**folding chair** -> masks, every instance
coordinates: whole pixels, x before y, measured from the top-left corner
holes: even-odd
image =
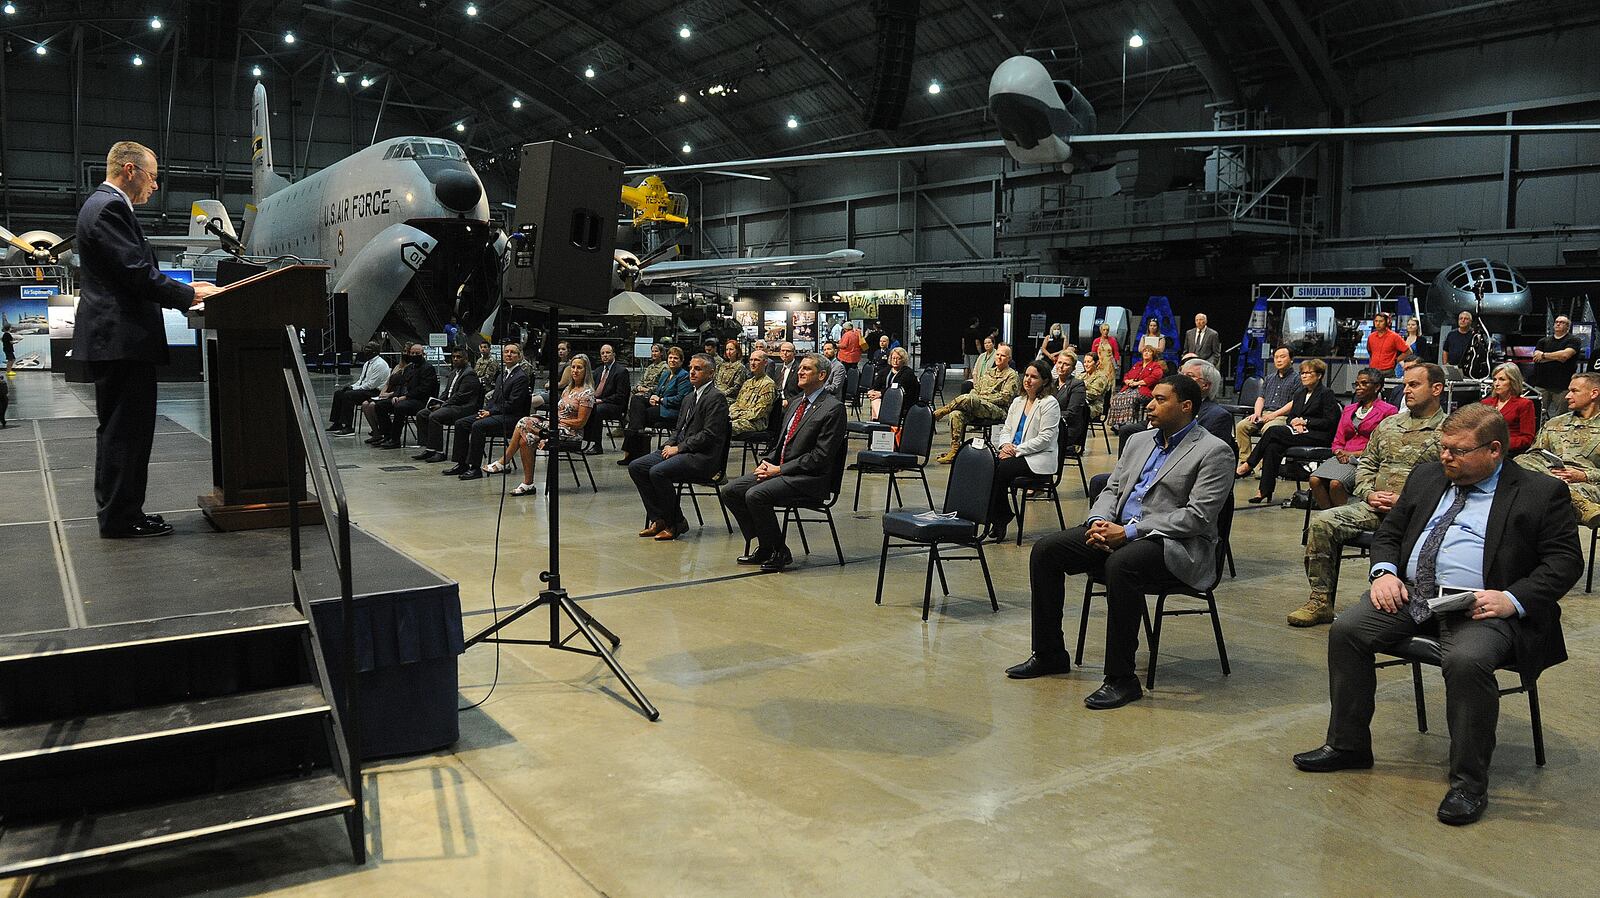
[[[926,465],[932,451],[933,425],[931,408],[918,404],[907,412],[898,450],[882,451],[864,450],[857,454],[857,480],[852,510],[858,510],[862,476],[868,474],[888,474],[889,480],[886,490],[885,512],[892,496],[895,502],[902,505],[896,476],[915,472],[922,481],[929,506],[933,504],[926,474]]]
[[[996,461],[993,452],[966,443],[961,447],[953,464],[949,487],[946,492],[941,515],[901,511],[886,513],[882,520],[884,536],[880,557],[875,604],[881,605],[888,551],[891,545],[926,547],[928,552],[922,620],[927,621],[931,606],[932,575],[937,567],[943,594],[950,595],[942,562],[952,560],[976,560],[980,562],[993,612],[998,612],[998,603],[983,548],[983,537],[987,527],[989,496],[993,481]],[[973,556],[940,555],[939,545],[953,545],[977,550]]]

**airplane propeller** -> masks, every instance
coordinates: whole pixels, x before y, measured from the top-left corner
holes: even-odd
[[[57,238],[56,235],[41,231],[28,232],[26,236],[33,239],[24,239],[0,225],[0,239],[21,251],[30,264],[42,265],[47,264],[58,264],[62,256],[71,249],[76,235],[70,235],[64,239]]]

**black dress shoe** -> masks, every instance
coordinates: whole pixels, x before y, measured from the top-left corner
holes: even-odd
[[[458,476],[463,474],[470,470],[469,466],[464,463],[457,463],[451,467],[444,469],[441,473],[445,476]]]
[[[1473,795],[1460,788],[1451,788],[1441,803],[1437,811],[1437,819],[1448,825],[1459,826],[1473,823],[1480,819],[1485,811],[1488,803],[1486,795]]]
[[[786,550],[773,551],[768,560],[761,564],[760,569],[762,573],[779,573],[793,563],[792,554]]]
[[[756,550],[748,554],[740,556],[736,559],[736,564],[747,565],[763,565],[770,560],[773,554],[770,549],[762,548],[757,548]]]
[[[1035,652],[1026,661],[1008,668],[1005,672],[1008,677],[1014,679],[1025,679],[1070,672],[1071,666],[1070,655],[1066,654],[1042,656]]]
[[[401,448],[399,441],[386,440],[376,445],[376,448],[383,450],[397,450]]]
[[[480,469],[472,468],[458,475],[458,479],[464,481],[474,480],[483,478],[485,475]]]
[[[352,428],[345,427],[331,432],[334,436],[348,436],[353,435],[357,432]]]
[[[1261,504],[1265,503],[1270,504],[1272,500],[1271,494],[1259,494],[1253,497],[1252,497],[1247,500],[1249,504]]]
[[[1142,691],[1136,678],[1117,681],[1108,680],[1098,689],[1085,698],[1084,705],[1091,710],[1107,710],[1121,707],[1142,697]]]
[[[158,524],[166,524],[163,516],[159,514],[147,514],[143,516],[147,523]]]
[[[1370,752],[1337,749],[1325,744],[1319,748],[1294,755],[1292,759],[1295,766],[1303,772],[1331,772],[1348,769],[1370,769],[1373,765],[1373,758]]]
[[[997,545],[1007,541],[1007,526],[1000,526],[992,528],[990,536]]]
[[[324,431],[331,432],[335,432],[343,428],[341,425],[334,423],[336,424],[328,424]]]
[[[375,433],[369,436],[364,442],[371,445],[376,445],[384,440],[383,436]]]
[[[145,520],[133,526],[111,530],[102,530],[100,534],[101,538],[114,539],[156,537],[169,535],[174,532],[172,526],[163,522],[158,523]]]
[[[425,450],[422,452],[412,456],[412,460],[423,461],[433,461],[432,457],[434,453],[430,450]]]

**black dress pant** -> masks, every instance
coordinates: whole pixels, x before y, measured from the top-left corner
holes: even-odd
[[[759,548],[777,551],[786,549],[781,528],[774,508],[804,498],[825,498],[830,485],[823,477],[778,475],[759,482],[752,472],[735,479],[723,489],[724,504],[737,522],[746,542],[757,541]]]
[[[1328,653],[1331,711],[1326,743],[1337,749],[1362,752],[1371,751],[1370,724],[1374,711],[1376,653],[1396,646],[1414,635],[1437,635],[1442,646],[1442,671],[1446,689],[1446,711],[1450,738],[1449,785],[1475,795],[1484,795],[1488,785],[1488,770],[1495,744],[1500,696],[1494,670],[1514,652],[1514,634],[1510,622],[1500,619],[1473,620],[1462,612],[1450,612],[1417,625],[1404,606],[1395,614],[1376,609],[1366,593],[1358,603],[1338,615],[1329,632]]]
[[[447,404],[431,409],[425,409],[416,413],[420,446],[436,452],[443,452],[443,428],[452,425],[463,416],[475,415],[475,409],[465,404],[455,405]]]
[[[1026,458],[1015,456],[997,461],[991,491],[988,520],[991,526],[998,528],[1008,527],[1013,517],[1009,496],[1010,487],[1013,481],[1019,478],[1027,478],[1038,476],[1029,467]]]
[[[475,411],[455,421],[453,432],[452,460],[459,464],[466,464],[475,467],[482,463],[485,444],[490,435],[509,436],[519,420],[520,416],[490,415],[480,418]]]
[[[715,461],[702,454],[677,454],[670,458],[663,458],[659,451],[634,459],[628,466],[628,472],[639,493],[649,521],[673,524],[683,520],[677,488],[677,482],[707,478],[715,472]]]
[[[1249,463],[1253,466],[1259,463],[1261,475],[1260,493],[1271,497],[1285,451],[1291,447],[1304,446],[1331,446],[1332,435],[1318,431],[1309,431],[1305,433],[1295,433],[1288,427],[1272,427],[1263,431],[1249,457]]]
[[[331,400],[330,423],[348,429],[354,429],[354,411],[365,401],[377,395],[378,391],[374,390],[345,387],[335,391]]]
[[[99,526],[102,533],[130,528],[143,522],[148,473],[156,420],[157,379],[155,363],[137,360],[91,361],[88,366],[95,385],[98,423],[94,488]]]
[[[1080,526],[1044,536],[1033,548],[1030,559],[1030,581],[1032,596],[1032,649],[1039,656],[1058,656],[1067,653],[1062,629],[1066,574],[1093,574],[1107,585],[1108,596],[1104,674],[1107,680],[1135,679],[1135,658],[1147,594],[1185,585],[1165,567],[1161,538],[1143,538],[1127,543],[1110,553],[1086,543],[1087,527]]]
[[[662,426],[673,426],[676,418],[665,418],[661,406],[649,406],[645,399],[644,409],[638,417],[641,424],[636,428],[630,426],[624,438],[622,449],[626,455],[641,456],[650,451],[651,436],[647,428]],[[632,406],[630,407],[630,422],[634,418]]]
[[[379,430],[387,441],[400,442],[405,422],[424,408],[426,400],[401,398],[378,404]]]

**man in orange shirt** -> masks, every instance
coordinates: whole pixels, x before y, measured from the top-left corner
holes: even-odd
[[[1390,329],[1390,315],[1382,311],[1375,313],[1372,330],[1367,341],[1371,367],[1387,375],[1394,371],[1399,358],[1410,351],[1410,347],[1401,335]]]

